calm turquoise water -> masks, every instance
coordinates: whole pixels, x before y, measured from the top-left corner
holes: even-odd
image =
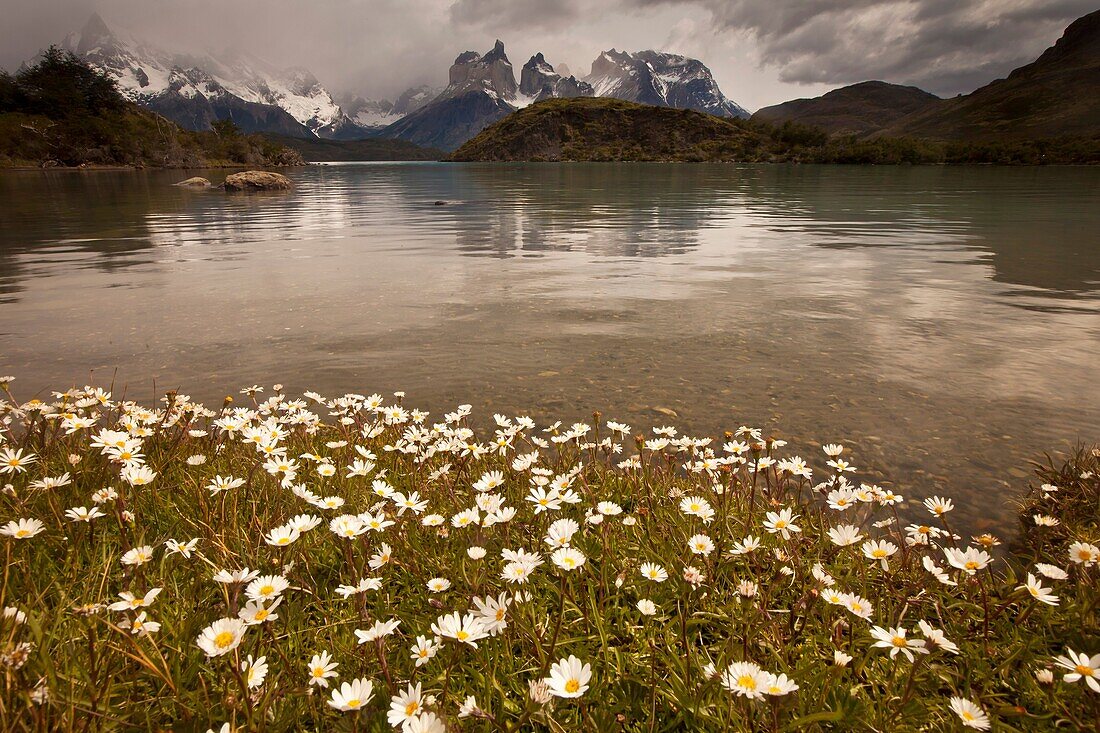
[[[409,403],[437,412],[468,401],[481,413],[526,411],[541,420],[586,418],[595,409],[640,428],[669,423],[699,434],[750,424],[781,432],[806,456],[823,457],[811,441],[842,440],[853,447],[856,462],[917,499],[936,491],[983,497],[974,525],[1007,523],[1009,499],[1023,487],[1024,462],[1041,451],[1100,436],[1100,170],[651,165],[463,166],[440,164],[371,164],[318,167],[290,172],[298,187],[292,194],[239,196],[183,190],[168,185],[196,172],[7,172],[0,175],[0,372],[15,374],[20,397],[87,381],[115,382],[115,392],[146,400],[170,386],[211,402],[252,382],[332,393],[407,390]]]

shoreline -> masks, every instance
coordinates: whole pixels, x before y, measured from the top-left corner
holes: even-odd
[[[470,161],[393,159],[389,160],[318,160],[292,166],[216,165],[178,167],[92,165],[68,166],[0,165],[0,172],[64,172],[69,173],[92,172],[194,171],[213,170],[298,170],[321,165],[358,164],[391,164],[404,163],[460,165],[464,166],[553,165],[671,165],[694,166],[712,165],[733,166],[743,165],[777,166],[865,168],[1002,168],[1011,169],[1034,168],[1097,168],[1100,163],[1005,163],[989,162],[967,163],[868,163],[777,161],[689,161],[667,160],[559,160]]]

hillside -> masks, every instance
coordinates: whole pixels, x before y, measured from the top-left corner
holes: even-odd
[[[344,140],[308,139],[270,135],[264,136],[271,141],[296,151],[308,162],[353,161],[439,161],[446,155],[443,151],[433,148],[419,146],[403,140],[380,138],[371,138],[360,140]]]
[[[113,80],[81,62],[72,54],[51,47],[37,64],[26,67],[13,77],[0,72],[0,166],[79,166],[83,165],[155,167],[264,166],[299,165],[305,162],[298,153],[255,135],[241,135],[231,122],[218,122],[210,132],[188,132],[162,117],[143,109],[121,96]]]
[[[868,164],[1100,164],[1100,139],[1069,137],[1031,141],[931,141],[908,138],[860,138],[854,135],[830,136],[818,128],[787,122],[781,125],[722,118],[699,112],[644,105],[605,98],[552,99],[531,105],[499,121],[459,148],[448,160],[459,162],[551,161],[632,162],[778,162]]]
[[[943,101],[899,120],[880,131],[884,135],[953,140],[1028,140],[1066,136],[1095,136],[1100,133],[1100,10],[1076,20],[1068,27],[1061,39],[1032,63],[1014,70],[1007,78],[995,81],[970,94]]]
[[[704,161],[756,159],[765,152],[766,138],[744,123],[689,110],[651,106],[607,98],[548,99],[520,110],[491,126],[459,148],[449,159],[455,161],[616,161]]]
[[[820,128],[831,134],[867,134],[883,128],[912,113],[921,111],[941,100],[937,97],[916,87],[891,84],[880,81],[867,81],[837,89],[815,98],[799,99],[760,109],[750,117],[753,121],[780,124],[788,121]]]

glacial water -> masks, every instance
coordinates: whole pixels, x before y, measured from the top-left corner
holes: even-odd
[[[171,387],[212,403],[252,383],[333,394],[407,391],[406,403],[441,413],[465,401],[486,421],[495,412],[531,414],[538,422],[592,420],[593,409],[642,430],[665,424],[716,437],[741,425],[764,426],[823,469],[818,442],[844,441],[861,479],[881,482],[915,500],[937,492],[969,498],[971,528],[1007,530],[1032,457],[1100,436],[1100,170],[1069,168],[935,168],[693,165],[515,165],[357,164],[289,170],[297,188],[289,194],[239,195],[174,188],[172,182],[197,174],[220,180],[220,171],[0,172],[0,372],[18,376],[12,388],[23,399],[74,384],[113,384],[114,393],[149,402]]]

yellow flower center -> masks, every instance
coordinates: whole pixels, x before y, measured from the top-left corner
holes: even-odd
[[[346,702],[346,706],[350,708],[358,708],[361,704],[360,698],[354,698]]]
[[[265,620],[271,612],[265,609],[260,609],[262,610],[257,611],[255,615],[255,619],[259,621]]]
[[[235,638],[234,633],[227,631],[223,631],[215,636],[214,641],[215,646],[221,649],[229,647],[233,642]]]
[[[419,709],[419,705],[417,701],[411,701],[406,705],[405,710],[405,715],[410,716],[414,713]]]
[[[19,538],[23,538],[29,536],[29,530],[24,529],[20,529],[15,532],[15,537]]]
[[[971,570],[978,569],[979,563],[975,561],[968,561],[964,564],[966,569]]]
[[[274,586],[270,585],[265,585],[260,588],[259,594],[265,596],[274,592]]]
[[[461,630],[456,633],[456,638],[461,641],[465,641],[469,637],[469,633],[465,630]]]
[[[972,721],[976,718],[968,711],[964,711],[961,716],[962,719],[966,721]]]
[[[907,642],[905,637],[899,636],[894,636],[891,641],[895,647],[903,648],[907,646]]]
[[[1079,674],[1086,676],[1091,677],[1095,675],[1095,670],[1087,666],[1079,664],[1075,666],[1075,671]]]
[[[881,549],[875,549],[872,553],[875,558],[882,558],[886,556],[885,550]]]
[[[573,693],[579,691],[580,684],[578,680],[574,679],[571,679],[566,682],[564,689],[568,692]]]
[[[738,686],[746,689],[755,690],[756,688],[756,680],[750,675],[745,674],[739,677],[737,681]]]

